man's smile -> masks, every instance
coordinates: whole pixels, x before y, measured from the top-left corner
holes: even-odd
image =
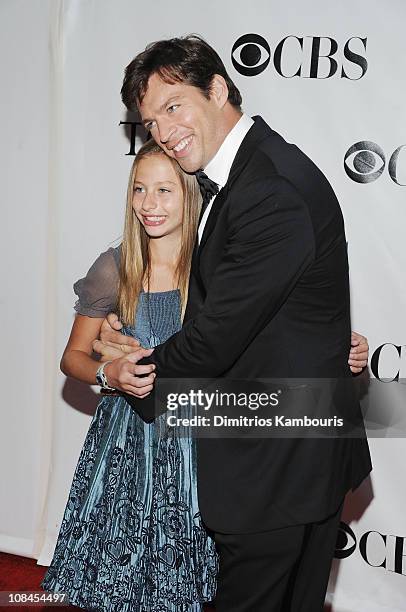
[[[193,138],[193,136],[189,136],[180,140],[178,144],[172,149],[176,158],[181,158],[187,155],[189,151]]]

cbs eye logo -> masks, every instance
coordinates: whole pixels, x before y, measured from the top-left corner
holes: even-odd
[[[240,37],[234,44],[232,48],[231,57],[234,68],[241,74],[245,76],[256,76],[265,70],[269,63],[271,56],[271,51],[268,43],[262,36],[255,34],[247,34]]]
[[[357,542],[356,541],[355,535],[351,528],[344,522],[340,522],[339,529],[337,534],[337,538],[335,552],[334,556],[338,559],[342,559],[347,558],[355,551]]]
[[[344,159],[344,169],[348,177],[352,180],[358,183],[370,183],[378,179],[384,171],[386,164],[386,158],[383,149],[378,145],[371,141],[360,141],[351,146],[346,153]],[[392,154],[389,160],[388,167],[388,172],[391,179],[399,186],[405,186],[405,183],[400,182],[398,175],[398,170],[399,156],[402,150],[406,145],[400,145]],[[406,162],[405,155],[403,157],[404,163]]]

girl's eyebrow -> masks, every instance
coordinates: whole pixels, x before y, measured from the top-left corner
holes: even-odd
[[[177,185],[177,183],[173,181],[169,180],[165,181],[158,181],[154,184],[168,184]],[[134,180],[134,184],[136,183],[143,184],[143,182],[139,180]]]

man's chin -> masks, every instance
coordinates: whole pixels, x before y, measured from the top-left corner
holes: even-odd
[[[197,163],[190,159],[184,158],[178,158],[180,159],[175,158],[178,163],[184,172],[188,173],[189,174],[195,173],[196,171],[200,169],[200,167]]]

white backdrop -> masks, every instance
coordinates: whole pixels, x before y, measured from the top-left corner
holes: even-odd
[[[131,0],[2,0],[0,7],[0,54],[2,65],[2,110],[1,169],[3,176],[3,258],[6,282],[2,283],[2,332],[7,344],[2,356],[2,392],[0,550],[39,558],[44,565],[50,561],[73,471],[97,398],[92,389],[65,379],[57,368],[73,319],[73,282],[84,274],[98,253],[120,238],[126,183],[131,161],[128,129],[118,123],[131,120],[119,97],[124,67],[149,41],[195,32],[204,36],[218,51],[242,93],[246,113],[261,114],[270,125],[309,154],[331,180],[342,206],[346,222],[351,274],[353,326],[368,336],[372,355],[384,344],[365,405],[378,393],[382,408],[390,413],[394,404],[404,409],[406,358],[406,331],[403,323],[406,301],[403,281],[406,259],[403,236],[406,219],[405,189],[388,174],[391,154],[406,141],[404,70],[406,53],[405,24],[406,6],[402,0],[379,1],[343,0],[339,3],[263,0],[247,4],[239,0],[207,1],[200,7],[184,0],[148,4]],[[347,505],[343,519],[350,531],[342,537],[332,574],[330,596],[334,611],[400,611],[406,609],[406,539],[404,473],[405,438],[371,439],[374,475]],[[262,36],[272,51],[269,64],[255,76],[244,76],[232,65],[231,51],[236,40],[248,33]],[[328,53],[332,38],[337,44],[337,73],[328,78],[331,61],[320,57],[316,78],[311,78],[311,51],[321,36],[320,56]],[[351,179],[344,170],[344,158],[350,147],[361,140],[378,144],[378,155],[369,143],[359,156],[351,154],[345,162],[355,173]],[[301,76],[286,78],[279,74],[273,58],[280,42],[291,35],[282,48],[281,72],[292,76],[301,64]],[[399,152],[396,178],[399,183],[406,183],[406,147]],[[362,76],[361,61],[344,50],[348,40],[349,50],[367,60],[366,72]],[[233,56],[240,64],[249,61],[249,50]],[[391,383],[377,381],[376,376],[394,378],[399,370],[399,380]],[[264,47],[259,64],[267,60],[268,52]],[[370,182],[370,177],[382,168],[381,176]]]

